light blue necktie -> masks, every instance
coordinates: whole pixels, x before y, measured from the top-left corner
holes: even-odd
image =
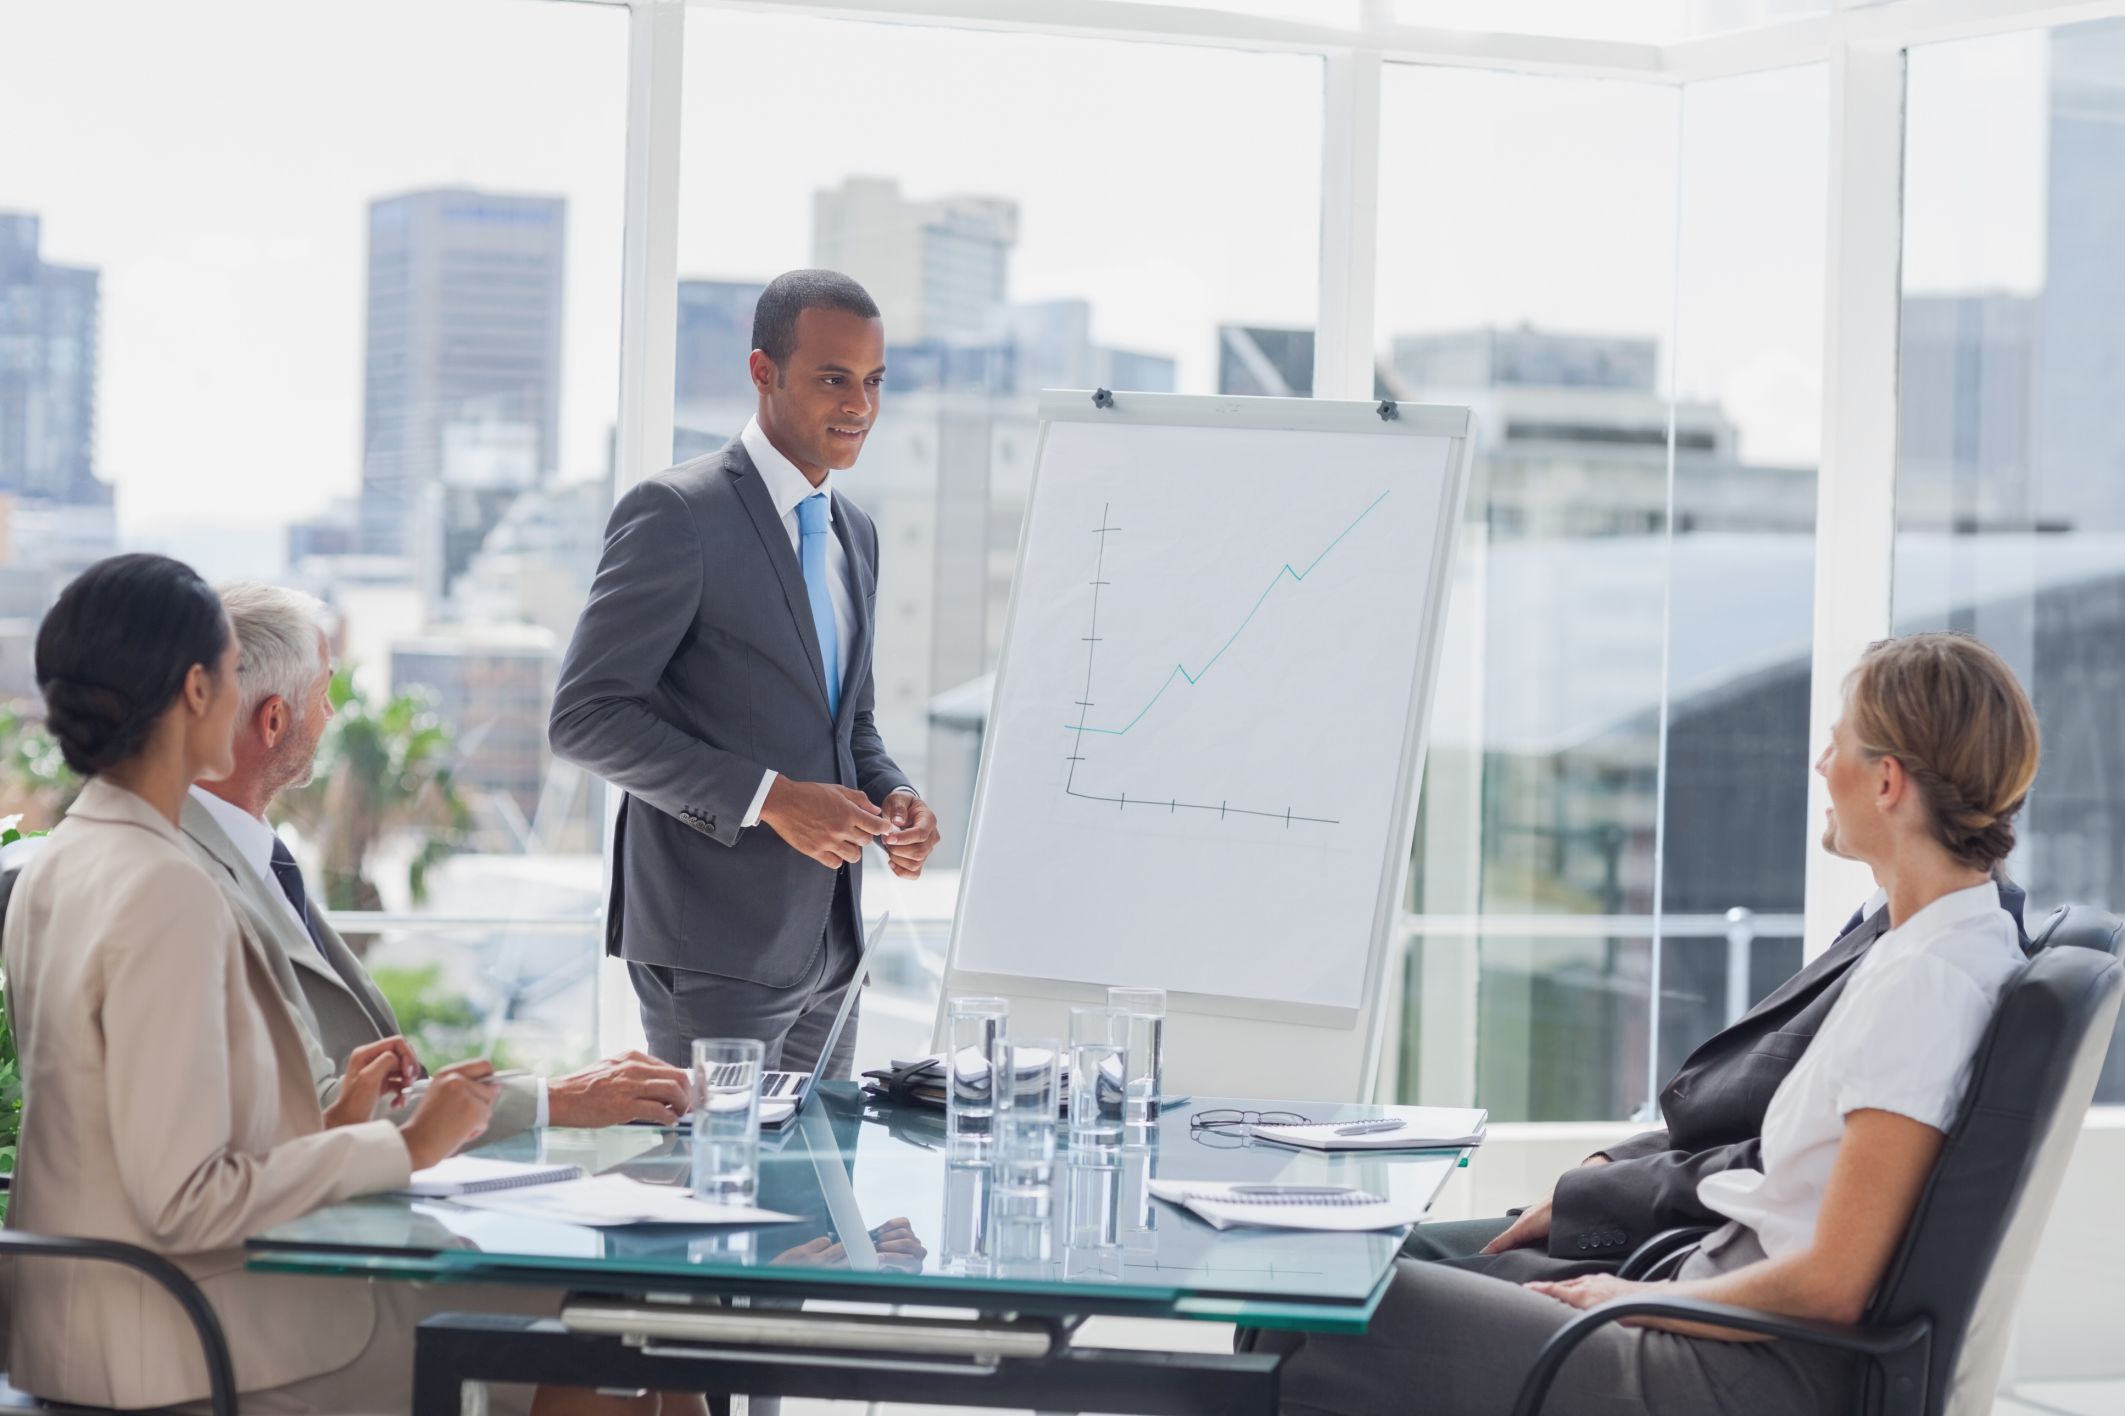
[[[825,677],[830,715],[837,717],[840,688],[838,671],[838,636],[828,581],[827,541],[829,536],[828,503],[825,493],[816,493],[798,503],[802,573],[806,586]]]

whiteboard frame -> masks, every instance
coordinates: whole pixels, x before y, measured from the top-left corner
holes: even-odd
[[[1383,418],[1380,403],[1369,401],[1113,392],[1101,407],[1093,390],[1046,390],[1037,405],[1040,424],[995,681],[1000,689],[1011,663],[1031,518],[1043,476],[1049,431],[1058,422],[1379,434],[1446,439],[1449,444],[1425,604],[1436,608],[1442,626],[1465,509],[1474,418],[1467,407],[1396,402],[1394,418]],[[1347,1007],[1178,991],[1168,992],[1168,1013],[1276,1022],[1347,1033],[1362,1030],[1353,1095],[1370,1100],[1384,1043],[1386,969],[1394,956],[1402,901],[1408,889],[1414,829],[1443,636],[1436,632],[1424,636],[1413,674],[1389,834],[1358,1005]],[[944,1037],[948,999],[975,993],[1015,994],[1064,1002],[1104,1002],[1104,986],[1029,974],[978,972],[959,969],[965,898],[977,868],[996,737],[992,722],[984,734],[951,933],[933,1028],[933,1046]]]

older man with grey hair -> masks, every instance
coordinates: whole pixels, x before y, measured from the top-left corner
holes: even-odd
[[[278,793],[309,783],[322,734],[332,716],[330,651],[323,625],[325,606],[298,591],[242,582],[220,590],[239,644],[241,704],[234,742],[234,770],[224,779],[194,785],[182,813],[182,829],[216,867],[238,918],[266,943],[276,979],[306,1034],[313,1075],[323,1102],[331,1102],[348,1056],[356,1048],[401,1034],[392,1007],[309,894],[298,866],[265,817]],[[674,1123],[687,1106],[687,1078],[682,1071],[631,1051],[562,1077],[506,1076],[487,1131],[489,1139],[540,1125],[594,1127],[636,1120]],[[418,1056],[400,1041],[402,1084],[411,1084],[422,1072]]]

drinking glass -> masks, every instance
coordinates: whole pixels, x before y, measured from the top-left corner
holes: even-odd
[[[760,1040],[708,1038],[693,1041],[691,1085],[693,1154],[692,1175],[694,1195],[713,1202],[740,1205],[752,1205],[757,1191],[759,1136],[759,1096],[764,1048]]]
[[[946,1056],[947,1150],[963,1159],[987,1159],[992,1148],[995,1101],[991,1072],[992,1054],[1005,1035],[1009,1004],[1002,997],[972,996],[949,1000]]]
[[[1128,1066],[1127,1046],[1131,1022],[1130,1015],[1107,1007],[1072,1007],[1070,1019],[1071,1041],[1068,1078],[1070,1128],[1069,1139],[1072,1151],[1091,1161],[1122,1145]]]
[[[1078,1152],[1074,1147],[1062,1164],[1064,1266],[1066,1277],[1111,1280],[1120,1277],[1122,1253],[1120,1240],[1122,1164],[1120,1150],[1109,1148],[1090,1153]]]
[[[1163,1028],[1166,1012],[1166,995],[1163,989],[1113,987],[1108,990],[1108,1008],[1128,1015],[1130,1020],[1126,1050],[1128,1064],[1125,1109],[1125,1137],[1130,1144],[1146,1144],[1155,1137],[1163,1075]]]
[[[995,1104],[997,1183],[999,1189],[1018,1192],[1047,1189],[1052,1177],[1060,1101],[1060,1048],[1053,1039],[1008,1039],[997,1042],[992,1055],[996,1087]]]

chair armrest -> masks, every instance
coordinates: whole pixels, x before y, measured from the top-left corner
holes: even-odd
[[[1662,1317],[1702,1323],[1831,1348],[1869,1357],[1884,1368],[1886,1397],[1881,1416],[1899,1416],[1924,1409],[1926,1362],[1931,1346],[1931,1322],[1924,1319],[1893,1329],[1828,1323],[1782,1316],[1748,1308],[1681,1297],[1634,1297],[1611,1300],[1586,1311],[1552,1335],[1529,1370],[1513,1410],[1515,1416],[1537,1416],[1567,1356],[1598,1329],[1627,1318]]]
[[[181,1306],[200,1340],[209,1382],[209,1401],[214,1416],[237,1416],[236,1387],[231,1359],[217,1315],[198,1288],[187,1275],[163,1257],[139,1247],[113,1241],[44,1235],[0,1229],[0,1256],[30,1258],[62,1258],[113,1263],[136,1270],[165,1290]]]
[[[1618,1277],[1633,1281],[1652,1280],[1666,1277],[1667,1261],[1678,1257],[1699,1244],[1712,1230],[1707,1226],[1682,1226],[1660,1232],[1643,1241],[1625,1260],[1618,1270]]]

